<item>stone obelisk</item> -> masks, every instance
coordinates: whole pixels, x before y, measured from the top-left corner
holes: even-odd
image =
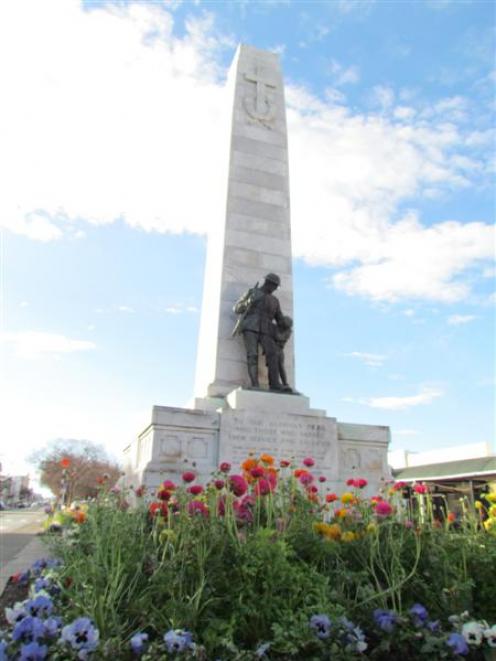
[[[221,398],[239,386],[249,385],[242,337],[231,337],[236,318],[232,307],[242,293],[262,280],[267,273],[274,272],[281,277],[281,287],[276,292],[284,314],[293,317],[293,292],[287,136],[283,80],[278,55],[240,44],[229,74],[227,89],[231,99],[232,115],[230,127],[227,180],[227,198],[225,222],[208,240],[202,311],[198,348],[195,393],[196,398]],[[294,386],[294,352],[292,338],[285,347],[285,360],[289,383]],[[265,371],[262,367],[260,381],[263,388]]]

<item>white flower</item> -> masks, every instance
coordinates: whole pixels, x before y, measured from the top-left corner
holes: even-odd
[[[479,622],[473,621],[463,624],[462,629],[462,634],[468,644],[478,646],[482,643],[484,632],[484,626]]]
[[[487,644],[492,648],[496,648],[496,624],[491,627],[484,630],[484,636],[487,640]]]

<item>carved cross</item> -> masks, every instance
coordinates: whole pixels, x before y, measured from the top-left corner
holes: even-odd
[[[254,108],[250,108],[245,102],[246,111],[253,117],[257,119],[264,120],[271,118],[274,110],[267,96],[267,88],[275,88],[276,86],[272,79],[264,76],[262,71],[256,66],[254,74],[245,73],[244,76],[247,81],[255,83],[256,87]]]

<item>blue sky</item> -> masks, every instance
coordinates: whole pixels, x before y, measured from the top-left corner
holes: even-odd
[[[152,404],[185,406],[193,392],[206,239],[223,215],[220,142],[224,79],[239,41],[279,52],[286,81],[294,263],[296,387],[340,421],[391,425],[393,449],[421,450],[494,440],[494,178],[495,6],[492,2],[433,0],[402,2],[336,0],[332,2],[93,2],[24,0],[0,5],[0,45],[3,104],[0,124],[2,184],[0,223],[2,227],[2,461],[5,471],[25,470],[24,458],[53,438],[85,438],[103,444],[116,455],[148,423]]]

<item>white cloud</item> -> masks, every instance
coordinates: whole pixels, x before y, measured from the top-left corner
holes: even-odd
[[[32,358],[44,354],[63,354],[75,352],[91,350],[96,348],[95,343],[89,341],[83,340],[72,339],[60,334],[35,331],[20,331],[16,332],[4,332],[0,334],[0,341],[6,345],[12,346],[19,357],[28,358]]]
[[[177,315],[187,313],[198,313],[198,307],[191,305],[177,304],[173,304],[166,307],[164,311],[169,314]]]
[[[334,80],[334,84],[338,87],[342,85],[355,83],[359,81],[360,77],[358,69],[356,66],[344,66],[334,59],[330,60],[329,69]]]
[[[83,231],[72,221],[106,224],[118,219],[147,231],[208,234],[222,216],[228,106],[216,57],[231,41],[216,34],[210,17],[187,21],[184,37],[173,36],[174,15],[161,5],[148,3],[110,4],[84,12],[76,0],[53,0],[49,3],[25,0],[21,3],[0,3],[0,58],[16,64],[2,69],[0,84],[3,91],[2,124],[10,129],[2,138],[0,220],[10,230],[44,242]],[[493,228],[481,219],[463,223],[453,219],[426,225],[415,211],[415,199],[478,184],[487,176],[486,152],[492,152],[490,132],[466,123],[474,107],[463,97],[442,98],[429,110],[410,99],[405,107],[405,94],[385,85],[374,90],[381,112],[358,113],[344,107],[344,98],[329,90],[325,102],[303,89],[287,84],[293,240],[294,254],[310,263],[335,269],[331,284],[347,293],[387,301],[418,298],[451,302],[468,297],[476,268],[492,257]],[[369,8],[368,2],[340,2],[340,11]],[[340,62],[340,71],[349,81],[358,72]],[[463,280],[464,271],[470,268],[472,281]]]
[[[133,313],[135,312],[134,308],[131,307],[126,305],[122,305],[117,307],[118,311],[128,313]]]
[[[365,405],[374,408],[389,410],[406,410],[415,406],[429,404],[435,399],[441,397],[444,393],[441,389],[432,387],[423,387],[418,394],[405,396],[388,396],[365,398],[358,398],[348,397],[343,399],[343,401]]]
[[[459,325],[466,324],[471,322],[477,318],[475,315],[464,315],[456,314],[451,316],[447,319],[449,325]]]
[[[382,366],[386,357],[384,355],[369,353],[359,352],[355,351],[344,355],[351,357],[357,358],[369,366],[376,367]]]

